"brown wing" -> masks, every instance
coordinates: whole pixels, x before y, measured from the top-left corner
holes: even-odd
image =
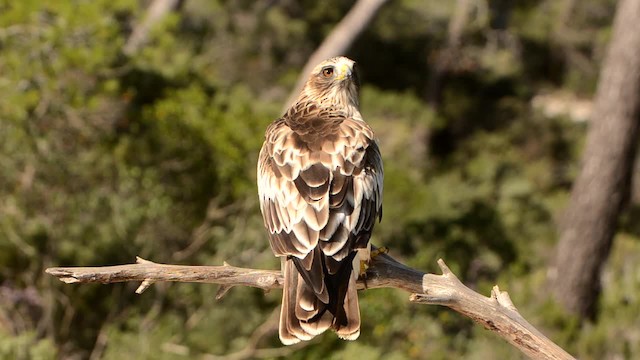
[[[371,129],[361,120],[345,119],[328,134],[317,134],[316,138],[306,141],[281,119],[273,123],[267,130],[266,139],[261,151],[258,166],[258,184],[261,208],[274,253],[278,256],[292,256],[304,260],[319,244],[323,254],[337,261],[343,260],[353,248],[365,246],[373,226],[374,220],[381,215],[383,170],[380,154]]]

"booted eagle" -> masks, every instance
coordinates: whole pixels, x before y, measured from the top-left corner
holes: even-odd
[[[356,285],[362,262],[369,262],[369,241],[376,218],[381,218],[382,211],[383,169],[381,156],[372,130],[363,119],[359,111],[359,85],[353,61],[345,57],[335,57],[321,63],[312,72],[296,102],[287,112],[268,126],[258,162],[258,185],[261,208],[271,247],[275,255],[281,258],[284,277],[284,289],[278,334],[283,344],[287,345],[310,339],[330,328],[342,339],[355,340],[360,334],[360,315]]]

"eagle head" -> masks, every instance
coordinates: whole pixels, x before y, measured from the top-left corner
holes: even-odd
[[[299,100],[311,101],[322,107],[330,107],[343,108],[347,110],[351,109],[357,111],[359,103],[358,95],[359,91],[359,83],[354,61],[346,57],[341,56],[328,59],[316,66],[311,72],[302,92]]]

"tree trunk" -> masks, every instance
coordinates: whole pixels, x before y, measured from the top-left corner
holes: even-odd
[[[618,5],[614,21],[611,41],[603,65],[594,102],[594,110],[587,136],[580,173],[575,181],[560,231],[560,239],[554,266],[550,273],[555,297],[566,310],[581,317],[594,317],[600,288],[600,272],[609,254],[619,215],[629,196],[640,118],[640,32],[637,25],[640,18],[640,0],[621,0]]]
[[[284,110],[289,108],[291,104],[296,98],[302,89],[309,74],[317,64],[325,60],[334,56],[343,55],[351,46],[357,38],[367,27],[373,20],[380,9],[388,0],[358,0],[346,15],[336,26],[323,42],[310,57],[300,74],[296,84],[285,104]]]

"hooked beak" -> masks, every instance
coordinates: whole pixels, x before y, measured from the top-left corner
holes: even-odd
[[[344,80],[344,79],[352,77],[354,71],[353,67],[355,63],[348,64],[344,63],[339,66],[339,72],[336,78],[338,80]]]

